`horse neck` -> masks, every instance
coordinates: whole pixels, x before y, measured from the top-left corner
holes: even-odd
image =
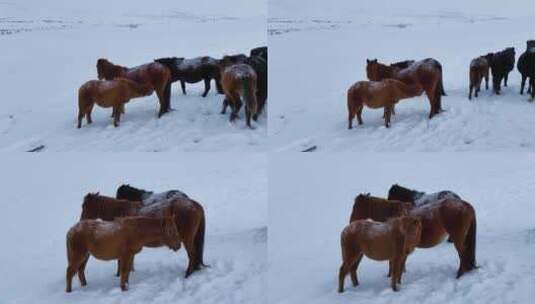
[[[116,65],[110,62],[105,63],[105,67],[103,67],[105,71],[105,74],[111,79],[122,76],[127,73],[128,68],[118,65]]]

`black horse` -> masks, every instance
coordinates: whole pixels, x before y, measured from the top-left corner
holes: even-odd
[[[520,94],[523,94],[524,89],[525,85],[526,79],[528,79],[528,87],[527,94],[531,93],[531,98],[533,99],[535,95],[533,89],[535,82],[535,40],[527,40],[527,46],[526,51],[519,56],[517,66],[518,70],[522,76]]]
[[[203,57],[198,57],[189,59],[173,57],[156,59],[155,61],[164,65],[170,69],[171,73],[171,83],[178,81],[180,81],[183,94],[186,94],[186,83],[196,83],[204,80],[205,86],[205,92],[201,95],[205,98],[210,89],[210,83],[213,78],[215,81],[218,93],[222,94],[223,93],[220,81],[221,75],[219,63],[219,60],[213,58],[208,56]]]
[[[513,47],[511,47],[499,52],[487,55],[487,59],[489,60],[489,63],[493,80],[493,89],[495,93],[499,95],[501,90],[501,84],[502,78],[504,81],[504,86],[507,87],[508,74],[514,69],[515,61],[515,51]]]
[[[268,50],[267,46],[264,46],[260,47],[254,48],[250,50],[250,57],[257,56],[258,56],[262,57],[267,63],[268,59]]]
[[[164,192],[156,193],[133,187],[128,184],[123,184],[117,189],[116,198],[119,199],[123,199],[131,201],[141,201],[145,206],[160,202],[164,200],[167,200],[178,197],[185,198],[189,198],[186,194],[181,191],[177,190],[169,190]]]
[[[264,109],[267,100],[268,90],[268,65],[267,61],[260,55],[253,55],[248,58],[245,63],[251,66],[255,71],[257,75],[257,88],[256,92],[257,102],[257,111],[253,118],[256,121],[258,117]]]
[[[414,203],[415,206],[420,206],[438,201],[444,199],[461,199],[461,197],[452,191],[446,190],[428,194],[424,192],[418,191],[394,184],[389,190],[388,195],[388,200],[397,200],[405,202],[409,202]]]

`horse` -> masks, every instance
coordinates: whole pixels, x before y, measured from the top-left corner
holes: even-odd
[[[519,56],[517,64],[517,68],[522,76],[520,94],[522,95],[524,90],[526,79],[528,79],[528,88],[527,93],[530,94],[531,92],[531,99],[535,98],[535,94],[533,91],[535,80],[535,40],[528,40],[527,43],[526,51]]]
[[[228,106],[230,105],[232,111],[230,115],[230,122],[234,121],[237,117],[242,105],[242,98],[245,102],[246,125],[252,129],[251,122],[250,124],[251,117],[256,117],[258,106],[256,97],[257,81],[257,75],[253,68],[249,65],[244,63],[233,64],[229,59],[225,59],[223,64],[222,83],[225,94],[221,114],[225,114]]]
[[[411,203],[418,207],[441,200],[446,199],[459,199],[460,201],[461,197],[453,191],[445,190],[429,194],[404,187],[397,184],[393,184],[389,190],[388,195],[388,200],[398,200]]]
[[[476,215],[473,206],[464,200],[455,198],[446,198],[425,203],[419,206],[414,205],[407,214],[420,218],[422,225],[422,236],[417,248],[431,248],[441,243],[447,234],[450,236],[459,255],[460,263],[457,273],[457,278],[459,278],[465,273],[476,269]],[[386,213],[386,210],[382,211],[380,205],[375,207],[374,212],[368,213],[366,209],[359,211],[362,218],[369,218],[380,221],[383,218],[376,216]],[[390,199],[405,199],[405,197],[391,196]]]
[[[257,75],[257,87],[256,94],[257,104],[258,104],[256,113],[253,116],[253,120],[257,121],[258,117],[262,112],[265,106],[267,100],[268,90],[268,71],[267,54],[265,58],[261,55],[251,55],[246,61],[245,63],[251,66]]]
[[[159,203],[163,200],[168,200],[177,197],[185,198],[189,198],[184,192],[177,190],[169,190],[164,192],[156,193],[133,187],[128,184],[124,184],[119,186],[116,193],[116,199],[121,200],[137,201],[141,201],[145,207],[152,204]]]
[[[419,219],[410,215],[392,218],[385,222],[380,222],[369,220],[357,220],[352,222],[344,228],[341,234],[342,264],[339,270],[339,281],[338,292],[343,292],[344,288],[344,280],[349,272],[354,286],[359,285],[357,274],[357,269],[364,254],[371,259],[379,261],[388,260],[390,266],[393,271],[391,277],[391,286],[394,291],[398,291],[397,284],[401,284],[402,269],[407,257],[414,249],[419,242],[421,237],[422,227]]]
[[[113,80],[91,80],[86,82],[79,88],[78,95],[78,104],[79,108],[78,119],[78,123],[77,127],[81,129],[83,117],[85,116],[88,124],[92,123],[91,113],[95,103],[101,107],[106,108],[113,107],[112,116],[114,119],[114,126],[118,128],[121,114],[124,110],[124,104],[133,98],[145,96],[152,90],[151,87],[145,84],[141,84],[126,78],[117,78]]]
[[[233,64],[246,63],[246,62],[248,58],[249,57],[244,54],[236,54],[232,55],[227,55],[223,56],[223,58],[219,60],[219,64],[224,67],[230,65],[228,64]]]
[[[141,251],[144,246],[155,242],[163,244],[176,251],[180,248],[181,238],[175,224],[173,215],[159,218],[141,217],[124,217],[111,222],[96,220],[83,220],[74,225],[67,233],[66,241],[68,264],[66,272],[66,292],[72,292],[72,278],[77,273],[81,284],[86,287],[85,268],[90,255],[100,260],[121,260],[120,285],[122,291],[126,291],[129,278],[130,269],[133,263],[134,256]]]
[[[154,90],[159,98],[160,108],[158,117],[160,117],[171,110],[170,104],[171,84],[171,73],[168,68],[161,64],[156,62],[149,63],[132,68],[123,67],[112,63],[106,59],[100,58],[97,62],[97,71],[99,80],[112,80],[118,77],[122,77],[130,79],[141,84],[150,86],[152,89],[146,96],[150,95]]]
[[[400,200],[387,200],[382,198],[371,196],[370,193],[362,194],[362,193],[355,197],[352,211],[349,222],[352,222],[356,220],[371,218],[377,221],[384,222],[392,217],[397,217],[408,214],[408,211],[412,208],[412,204],[407,202],[403,202]]]
[[[395,105],[399,100],[414,97],[419,89],[418,87],[413,85],[412,87],[396,79],[386,79],[379,81],[361,81],[357,82],[350,87],[347,92],[348,122],[348,129],[352,129],[352,122],[356,114],[359,126],[363,124],[361,115],[364,105],[370,108],[384,108],[384,115],[385,125],[388,129],[390,126],[390,119]]]
[[[472,93],[475,88],[475,97],[477,98],[480,91],[481,83],[484,78],[485,80],[485,87],[487,91],[489,87],[488,85],[489,79],[489,64],[486,56],[481,56],[472,60],[470,64],[469,73],[469,95],[468,97],[470,101],[472,98]]]
[[[496,53],[491,53],[487,54],[487,58],[489,61],[489,63],[493,80],[493,90],[495,94],[499,95],[501,91],[501,84],[502,78],[504,81],[504,86],[507,87],[507,83],[508,77],[509,72],[513,70],[515,62],[515,48],[511,47]]]
[[[223,94],[222,86],[221,85],[219,60],[207,56],[188,59],[174,57],[157,59],[153,61],[163,64],[171,70],[171,83],[178,81],[180,81],[183,94],[186,95],[186,83],[196,83],[204,80],[205,88],[202,97],[206,97],[211,87],[210,84],[211,80],[214,79],[218,93]]]
[[[266,46],[262,46],[260,47],[254,48],[250,50],[250,57],[257,56],[259,56],[262,57],[267,63],[268,59],[268,47]]]
[[[138,215],[139,216],[160,217],[165,214],[170,213],[174,214],[175,222],[189,259],[188,267],[186,271],[185,278],[189,277],[193,272],[201,269],[201,267],[206,266],[203,261],[205,230],[205,217],[203,208],[199,203],[189,198],[175,196],[174,198],[145,206],[139,201],[118,200],[110,197],[103,196],[98,193],[89,193],[84,198],[82,209],[81,220],[88,219],[101,219],[105,221],[111,221],[119,217]],[[149,247],[160,247],[164,244],[157,242],[145,245]]]
[[[438,61],[432,58],[428,58],[411,64],[406,68],[393,67],[380,63],[375,59],[371,60],[367,59],[367,63],[366,70],[368,79],[372,81],[380,81],[386,78],[392,78],[403,82],[412,87],[418,88],[411,97],[418,96],[425,92],[429,100],[431,107],[429,118],[430,119],[441,111],[441,98],[444,92],[442,81],[442,66]]]

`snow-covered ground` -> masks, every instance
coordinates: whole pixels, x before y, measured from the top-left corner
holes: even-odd
[[[188,95],[183,97],[178,83],[173,84],[171,104],[176,111],[157,119],[158,104],[156,95],[132,100],[128,105],[120,127],[114,129],[110,116],[111,110],[95,107],[93,117],[94,123],[79,130],[75,128],[78,89],[86,80],[96,79],[96,59],[104,57],[117,64],[131,67],[149,62],[158,57],[193,57],[207,55],[218,58],[226,54],[248,53],[251,48],[267,44],[266,25],[267,5],[265,0],[184,1],[160,0],[150,1],[108,0],[82,1],[53,0],[49,1],[20,0],[0,2],[0,48],[2,52],[0,59],[0,86],[2,106],[0,110],[0,150],[25,151],[44,145],[44,151],[255,151],[267,149],[267,114],[261,116],[254,131],[245,127],[244,115],[234,124],[228,123],[228,115],[219,115],[223,95],[216,94],[214,82],[207,98],[202,98],[203,84],[187,85]]]
[[[533,256],[535,249],[535,223],[533,219],[535,190],[535,155],[518,153],[475,154],[459,153],[378,153],[347,153],[321,154],[277,154],[270,159],[269,182],[269,233],[268,248],[269,266],[268,275],[270,303],[460,303],[531,303],[535,295],[535,263]],[[455,191],[474,206],[477,216],[477,246],[476,256],[479,269],[455,280],[458,263],[457,254],[451,243],[445,243],[430,249],[418,249],[408,258],[407,271],[403,276],[400,292],[392,292],[386,275],[388,267],[386,262],[379,262],[364,258],[358,270],[360,286],[352,287],[348,277],[346,283],[346,291],[342,294],[337,293],[338,271],[341,262],[340,233],[348,223],[355,195],[368,191],[377,196],[386,196],[389,187],[395,183],[430,192],[447,189]]]
[[[502,96],[494,96],[488,91],[482,91],[480,97],[472,102],[468,101],[468,69],[471,59],[487,53],[514,46],[518,55],[525,50],[525,41],[535,38],[532,26],[535,9],[533,1],[515,0],[506,2],[481,0],[475,1],[456,0],[431,2],[422,0],[392,1],[383,0],[358,2],[346,0],[331,2],[316,0],[271,0],[269,10],[270,79],[271,99],[269,132],[271,149],[275,151],[299,151],[316,145],[318,151],[535,151],[535,138],[532,127],[535,123],[535,104],[527,102],[528,97],[519,95],[520,76],[516,69],[510,74],[509,87],[504,89]],[[401,101],[398,105],[390,129],[385,128],[381,110],[363,109],[363,125],[347,131],[347,112],[346,91],[355,81],[366,80],[366,58],[376,58],[386,63],[409,59],[422,59],[432,57],[442,62],[446,95],[442,100],[444,113],[428,121],[429,103],[424,96]]]
[[[3,185],[0,218],[1,261],[0,304],[116,303],[266,303],[267,239],[267,158],[257,154],[244,155],[174,154],[123,153],[111,154],[62,153],[53,155],[3,155],[1,162],[0,181]],[[207,225],[205,247],[205,262],[211,266],[184,279],[188,258],[183,248],[176,253],[166,248],[145,249],[136,256],[136,271],[130,276],[130,291],[120,292],[119,281],[115,276],[116,263],[90,259],[86,271],[88,286],[81,288],[76,277],[73,282],[73,293],[65,293],[66,250],[65,245],[66,232],[79,219],[83,197],[88,191],[115,196],[116,189],[122,182],[157,191],[180,189],[201,203],[205,209]]]

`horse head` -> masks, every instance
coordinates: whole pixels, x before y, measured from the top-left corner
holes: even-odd
[[[118,67],[120,68],[120,67],[115,65],[111,63],[111,62],[104,58],[101,58],[97,60],[96,68],[97,68],[98,79],[101,80],[105,79],[106,80],[111,80],[118,76],[119,76],[119,71]]]
[[[380,64],[377,59],[366,59],[367,63],[366,68],[367,78],[372,81],[379,81],[383,79],[383,75],[381,75],[381,69],[382,67],[386,68],[388,66]]]
[[[82,206],[82,211],[81,215],[80,220],[89,219],[94,219],[98,218],[100,214],[99,209],[100,211],[99,205],[100,203],[98,199],[99,195],[99,191],[95,193],[88,193],[84,198]]]

